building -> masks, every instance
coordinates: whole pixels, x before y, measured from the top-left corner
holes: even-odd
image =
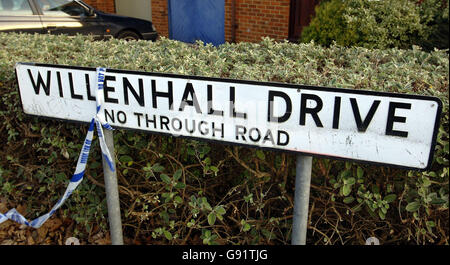
[[[152,21],[160,35],[174,39],[185,40],[183,35],[196,33],[187,33],[194,28],[202,27],[202,32],[196,34],[204,36],[212,31],[214,35],[219,37],[219,41],[238,42],[242,41],[257,42],[266,36],[278,40],[284,40],[297,41],[304,26],[308,25],[314,13],[314,8],[320,0],[202,0],[196,6],[193,0],[85,0],[85,2],[102,11],[147,19]],[[184,27],[188,22],[196,26]],[[211,15],[211,12],[217,13]],[[195,36],[191,38],[199,38]]]

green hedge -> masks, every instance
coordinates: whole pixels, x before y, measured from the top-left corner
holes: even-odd
[[[14,71],[16,62],[34,62],[91,67],[101,66],[112,68],[265,81],[270,81],[438,96],[443,101],[444,107],[432,169],[427,173],[323,159],[314,158],[308,236],[308,244],[362,244],[370,236],[377,236],[383,244],[443,244],[448,243],[448,182],[449,176],[448,109],[449,59],[444,51],[428,53],[418,50],[371,50],[364,48],[322,47],[312,44],[294,44],[264,39],[259,43],[226,44],[216,47],[199,43],[192,45],[166,39],[155,42],[125,42],[121,40],[95,41],[87,37],[11,34],[0,34],[0,92],[2,103],[0,107],[0,197],[7,202],[7,208],[25,206],[26,217],[31,219],[48,211],[61,196],[73,172],[87,126],[27,117],[21,108]],[[295,156],[279,152],[268,152],[257,149],[207,143],[170,137],[119,130],[114,133],[122,214],[125,237],[146,244],[290,244],[295,168]],[[98,141],[94,141],[84,181],[56,215],[76,222],[74,234],[87,242],[91,231],[107,230],[106,210],[101,163]]]
[[[448,24],[449,0],[398,0],[394,1],[386,0],[369,1],[365,0],[331,0],[321,2],[316,8],[316,14],[309,26],[305,27],[302,33],[301,42],[307,42],[314,41],[324,46],[328,46],[335,42],[339,45],[346,46],[358,46],[383,49],[396,47],[406,49],[411,49],[412,45],[417,45],[428,51],[435,49],[448,49]]]

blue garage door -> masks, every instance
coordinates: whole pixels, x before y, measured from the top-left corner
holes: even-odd
[[[189,43],[193,43],[197,40],[200,40],[206,43],[211,43],[214,45],[219,45],[225,43],[224,30],[224,0],[168,0],[169,20],[169,38]]]

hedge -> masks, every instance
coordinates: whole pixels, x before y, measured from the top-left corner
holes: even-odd
[[[259,43],[224,44],[216,47],[199,42],[191,45],[163,38],[156,42],[126,42],[122,40],[94,41],[90,37],[13,34],[1,33],[0,38],[0,89],[2,103],[0,107],[0,196],[7,209],[20,206],[27,218],[32,219],[48,211],[61,196],[73,172],[87,126],[25,116],[21,108],[14,70],[16,62],[33,62],[90,67],[102,66],[111,68],[264,81],[270,81],[438,96],[444,106],[433,163],[430,171],[421,172],[317,158],[313,159],[313,171],[307,244],[364,244],[366,237],[377,236],[383,244],[448,244],[449,153],[448,124],[449,58],[445,51],[422,52],[417,46],[410,50],[349,48],[333,45],[327,48],[312,44],[295,44],[264,39]],[[295,156],[279,152],[262,151],[254,148],[238,147],[122,130],[114,133],[124,235],[138,244],[290,244],[295,171]],[[94,141],[84,181],[55,216],[74,224],[72,233],[84,242],[91,242],[92,231],[108,231],[106,206],[100,153],[98,141]]]
[[[312,40],[322,45],[328,46],[335,42],[339,45],[346,46],[360,46],[368,48],[376,48],[380,49],[397,47],[395,48],[411,49],[412,45],[420,46],[429,51],[435,48],[442,49],[448,49],[448,24],[449,0],[398,0],[394,1],[384,0],[371,1],[359,0],[327,0],[320,3],[315,10],[315,15],[308,26],[303,29],[301,37],[301,42],[308,42]]]

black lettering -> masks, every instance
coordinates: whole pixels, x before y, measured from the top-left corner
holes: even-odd
[[[251,128],[249,131],[249,136],[250,140],[252,140],[254,142],[258,142],[261,138],[261,134],[258,128]],[[253,138],[253,132],[255,132],[256,130],[257,136],[256,138]]]
[[[114,81],[116,80],[115,76],[105,76],[104,83],[104,98],[105,102],[110,103],[118,103],[118,99],[109,97],[108,93],[110,92],[114,92],[115,90],[115,88],[113,87],[109,87],[107,82],[110,81]]]
[[[152,118],[154,119],[149,119],[148,115],[146,113],[145,115],[146,121],[146,125],[147,129],[149,127],[149,123],[152,123],[155,130],[157,126],[156,125],[156,117],[154,114]]]
[[[171,122],[172,128],[176,131],[178,132],[179,131],[182,129],[182,122],[181,120],[177,118],[173,118]],[[178,128],[176,125],[175,127],[175,122],[178,122],[178,126],[179,124]]]
[[[185,121],[186,131],[190,133],[191,134],[195,132],[195,120],[192,120],[192,129],[189,129],[188,126],[188,119],[185,119]]]
[[[114,110],[111,110],[111,114],[107,109],[104,109],[105,117],[105,121],[108,122],[108,120],[111,120],[112,124],[113,122],[114,124],[115,120]]]
[[[50,92],[51,73],[51,72],[49,69],[47,72],[47,81],[44,85],[44,82],[42,76],[41,77],[39,70],[38,72],[37,83],[35,82],[30,69],[27,69],[28,71],[29,76],[36,95],[39,95],[40,90],[41,86],[43,88],[46,95],[49,96]]]
[[[130,90],[136,100],[140,106],[144,106],[144,94],[143,79],[141,78],[138,79],[139,87],[139,93],[136,92],[136,91],[129,81],[126,77],[123,77],[123,78],[124,100],[126,105],[130,105],[129,104],[128,90]]]
[[[141,124],[140,120],[143,115],[142,113],[137,113],[135,112],[133,113],[137,118],[138,127],[142,126],[141,125]]]
[[[374,116],[375,113],[381,101],[379,100],[375,100],[372,105],[364,121],[362,121],[357,102],[356,98],[350,98],[350,100],[354,116],[358,131],[361,132],[365,132]]]
[[[201,110],[192,84],[188,82],[186,85],[182,98],[182,100],[180,104],[179,111],[184,111],[184,107],[187,105],[196,107],[195,108],[197,113],[201,114]],[[192,96],[192,100],[188,100],[189,95],[191,98]]]
[[[386,129],[386,135],[389,135],[403,137],[408,137],[408,133],[407,131],[403,131],[393,130],[394,122],[405,123],[406,121],[406,117],[399,116],[395,116],[395,111],[397,108],[406,109],[411,109],[411,105],[410,103],[390,102],[389,104],[388,117]]]
[[[241,136],[244,141],[246,141],[244,135],[246,134],[247,130],[244,126],[238,125],[236,125],[235,130],[236,140],[239,140],[239,135]]]
[[[333,129],[338,129],[339,127],[340,112],[341,102],[341,97],[335,97],[334,111],[333,116]]]
[[[272,144],[273,145],[275,144],[271,130],[269,130],[271,129],[267,130],[267,132],[264,138],[263,139],[263,145],[266,141],[270,141]]]
[[[173,110],[173,86],[172,81],[168,81],[168,92],[162,92],[156,91],[156,82],[155,80],[151,80],[152,88],[152,98],[153,108],[157,109],[157,97],[164,97],[168,98],[169,105],[169,109],[172,110]]]
[[[79,99],[81,100],[84,98],[82,97],[84,96],[75,94],[73,82],[72,72],[71,74],[69,71],[68,75],[70,90],[71,94],[71,98],[75,99]]]
[[[126,123],[127,117],[126,119],[126,115],[123,111],[119,111],[117,112],[117,116],[118,122],[120,122],[122,124]],[[121,115],[122,117],[122,118],[120,117]]]
[[[59,92],[60,97],[63,97],[63,89],[62,84],[61,75],[59,71],[55,72],[57,73],[57,77]]]
[[[230,111],[231,117],[236,118],[236,117],[240,118],[247,119],[247,115],[246,113],[236,112],[235,107],[235,88],[231,86],[230,89]]]
[[[164,116],[160,116],[160,126],[162,131],[164,125],[169,132],[170,130],[168,126],[168,125],[170,121],[168,117]]]
[[[277,145],[282,146],[286,146],[289,142],[289,134],[287,132],[280,130],[279,130],[277,134]],[[283,143],[281,140],[281,135],[285,135],[286,139]]]
[[[306,115],[308,113],[311,115],[314,120],[317,127],[323,127],[323,126],[317,113],[322,109],[323,105],[321,98],[316,95],[312,94],[302,94],[301,100],[300,121],[300,125],[305,125]],[[316,102],[316,106],[313,108],[308,108],[307,105],[307,101],[309,100],[313,100]]]
[[[86,86],[87,96],[88,100],[95,101],[96,101],[96,100],[95,96],[92,96],[90,92],[90,81],[89,74],[85,74],[85,80]]]
[[[268,122],[276,122],[281,123],[286,121],[290,118],[292,111],[292,104],[290,98],[286,93],[278,91],[269,91],[268,114]],[[286,105],[286,112],[280,117],[274,117],[273,114],[273,107],[274,97],[279,97],[283,99],[285,101]]]
[[[205,121],[200,121],[199,125],[198,126],[199,132],[200,130],[201,135],[207,135],[209,133],[209,129],[207,128],[204,129],[206,130],[202,130],[202,125],[206,125],[207,127],[208,123]]]
[[[220,128],[215,128],[215,124],[214,122],[212,123],[213,137],[215,137],[215,132],[220,132],[221,134],[221,138],[224,138],[224,125],[225,124],[221,123],[221,128],[219,129]]]
[[[212,105],[213,99],[212,85],[207,85],[207,96],[208,104],[207,106],[208,110],[208,114],[211,115],[223,116],[224,114],[225,113],[221,110],[214,110]]]

